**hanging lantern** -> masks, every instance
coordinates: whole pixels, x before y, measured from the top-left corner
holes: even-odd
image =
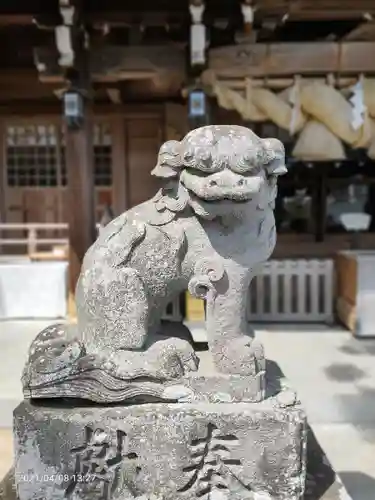
[[[68,90],[70,91],[65,92],[63,98],[63,107],[64,115],[68,128],[73,129],[79,129],[83,125],[84,117],[84,108],[83,97],[81,93],[73,90]]]
[[[194,89],[189,92],[188,101],[188,111],[190,126],[191,128],[195,128],[209,124],[208,108],[207,97],[205,93],[202,89]]]
[[[195,118],[200,117],[205,117],[207,109],[206,108],[206,95],[203,90],[197,89],[190,92],[189,97],[189,117]]]

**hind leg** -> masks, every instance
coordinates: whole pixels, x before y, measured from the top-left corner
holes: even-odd
[[[186,371],[195,370],[198,364],[194,351],[188,342],[177,339],[170,339],[165,343],[158,341],[148,349],[140,351],[145,347],[150,321],[150,306],[145,286],[141,277],[137,271],[131,268],[125,268],[115,269],[111,268],[102,271],[102,277],[99,284],[98,276],[92,275],[92,281],[87,274],[80,290],[78,302],[79,309],[79,328],[82,332],[82,338],[88,353],[105,357],[112,360],[119,369],[122,375],[132,378],[132,374],[142,368],[144,375],[156,376],[160,373],[163,378],[174,378],[182,375]],[[157,316],[162,310],[152,309],[152,314]],[[95,282],[95,288],[89,285]]]
[[[100,282],[97,276],[92,275],[92,280],[86,275],[82,286],[85,290],[84,297],[77,297],[77,303],[79,328],[82,333],[83,340],[89,351],[94,352],[106,351],[116,352],[122,350],[141,349],[145,342],[147,334],[149,310],[147,294],[143,281],[136,269],[126,268],[108,268],[102,271]],[[96,286],[90,286],[93,282]]]

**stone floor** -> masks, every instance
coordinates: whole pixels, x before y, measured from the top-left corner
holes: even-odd
[[[294,385],[307,411],[310,423],[316,436],[345,485],[353,500],[375,500],[375,340],[356,340],[346,331],[339,329],[329,329],[324,326],[318,327],[309,327],[298,325],[287,327],[276,325],[258,332],[265,345],[267,357],[277,360],[285,374]]]
[[[356,340],[347,332],[339,328],[329,328],[325,326],[287,325],[262,325],[256,329],[258,337],[264,342],[268,359],[276,360],[284,373],[294,385],[307,411],[312,428],[334,467],[339,473],[353,500],[375,500],[375,340]],[[29,344],[36,334],[47,323],[37,322],[0,322],[0,478],[4,475],[10,466],[12,459],[12,439],[10,430],[12,410],[22,398],[21,388],[19,380]],[[202,356],[204,362],[206,356],[203,351]]]
[[[13,456],[13,449],[12,434],[10,429],[0,429],[0,479],[3,478],[8,471],[12,462]]]

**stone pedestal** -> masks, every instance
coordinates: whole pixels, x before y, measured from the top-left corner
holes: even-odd
[[[14,426],[16,459],[15,466],[15,479],[19,500],[61,500],[66,498],[92,500],[128,500],[132,499],[153,500],[199,499],[206,500],[301,500],[304,491],[305,477],[306,422],[304,412],[296,405],[282,407],[277,398],[272,397],[260,403],[199,403],[151,404],[105,407],[89,405],[85,406],[45,403],[33,404],[25,400],[15,411]]]
[[[307,476],[304,500],[352,500],[352,498],[348,493],[339,477],[335,472],[320,446],[317,442],[313,433],[310,429],[308,432],[307,451]],[[0,483],[0,500],[19,500],[16,490],[14,466],[3,479]]]

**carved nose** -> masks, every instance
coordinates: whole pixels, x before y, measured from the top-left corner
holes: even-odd
[[[242,179],[240,179],[239,181],[238,179],[237,186],[242,186],[246,185],[246,180]],[[218,182],[214,180],[212,180],[209,182],[209,186],[211,187],[218,186]]]

